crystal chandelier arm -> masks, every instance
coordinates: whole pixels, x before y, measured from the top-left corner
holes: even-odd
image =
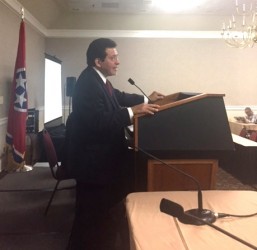
[[[252,14],[253,6],[251,2],[249,9],[247,10],[246,4],[242,4],[242,10],[240,9],[237,0],[236,3],[236,10],[237,14],[241,16],[246,15],[248,16]]]
[[[222,28],[221,34],[227,45],[231,47],[240,48],[253,47],[254,43],[257,43],[257,24],[255,24],[255,21],[257,13],[256,8],[254,11],[253,8],[253,4],[246,6],[246,4],[242,4],[242,7],[239,8],[238,0],[235,0],[236,11],[237,15],[241,17],[242,18],[241,29],[240,26],[236,21],[236,19],[234,15],[232,15],[232,19],[229,20],[229,24],[226,26],[225,22],[223,23]],[[248,26],[248,22],[250,23]]]

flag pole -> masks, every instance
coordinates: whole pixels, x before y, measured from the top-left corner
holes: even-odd
[[[26,165],[26,162],[23,166],[22,168],[15,170],[19,172],[24,172],[31,171],[33,168],[30,166]],[[21,7],[21,17],[22,23],[24,20],[24,16],[25,18],[24,13],[24,9],[25,8]],[[24,161],[25,162],[25,158]]]
[[[25,34],[24,11],[21,7],[21,20],[19,32],[19,36],[17,54],[15,64],[14,74],[12,84],[9,109],[8,116],[8,120],[6,136],[6,161],[5,166],[6,171],[11,172],[24,172],[32,170],[32,167],[26,165],[26,158],[25,160],[27,146],[26,141],[27,137],[26,132],[26,125],[28,104],[27,85],[25,56],[26,58]]]

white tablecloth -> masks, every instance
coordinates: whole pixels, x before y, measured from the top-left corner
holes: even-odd
[[[160,212],[159,206],[162,198],[166,198],[182,205],[185,210],[193,208],[197,208],[197,193],[194,191],[176,191],[172,192],[151,192],[133,193],[128,195],[126,201],[126,207],[130,231],[131,245],[131,250],[178,250],[182,249],[199,250],[236,250],[251,249],[239,242],[206,225],[202,226],[198,226],[182,224],[176,219],[164,213]],[[257,212],[257,192],[251,191],[215,191],[203,191],[203,205],[205,209],[209,209],[215,212],[233,214],[251,214]],[[257,216],[247,218],[240,218],[230,217],[218,219],[214,224],[219,227],[256,246],[257,246]]]

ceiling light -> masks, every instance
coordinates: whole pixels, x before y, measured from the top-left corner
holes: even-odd
[[[189,0],[191,1],[185,0],[176,1],[178,0],[153,0],[153,7],[154,7],[163,11],[168,12],[176,13],[177,12],[182,12],[188,10],[193,9],[205,2],[207,1],[205,0]]]

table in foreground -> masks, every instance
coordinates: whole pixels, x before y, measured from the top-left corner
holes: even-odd
[[[161,199],[164,198],[171,200],[183,206],[185,210],[193,208],[197,208],[197,192],[193,191],[174,191],[172,192],[150,192],[132,193],[127,196],[126,203],[127,214],[130,232],[130,246],[131,250],[179,250],[185,249],[196,250],[221,250],[230,249],[237,250],[250,249],[250,248],[207,225],[201,226],[188,225],[180,223],[177,219],[161,212],[159,207]],[[203,208],[211,210],[215,212],[242,215],[257,213],[257,192],[253,191],[216,191],[203,191]],[[244,240],[257,247],[257,216],[246,218],[237,218],[233,217],[219,218],[214,224],[219,227]]]

